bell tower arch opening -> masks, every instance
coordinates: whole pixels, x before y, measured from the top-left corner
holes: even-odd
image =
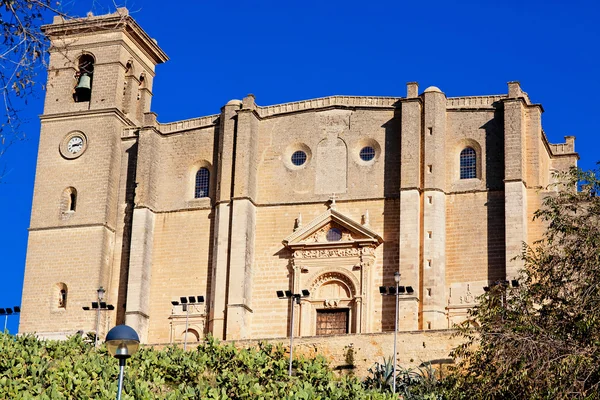
[[[78,60],[76,77],[78,81],[73,94],[75,102],[89,102],[91,98],[92,87],[95,59],[91,54],[85,53],[80,56]]]

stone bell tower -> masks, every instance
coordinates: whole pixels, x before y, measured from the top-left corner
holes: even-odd
[[[137,139],[134,133],[143,122],[144,113],[149,113],[155,65],[167,61],[167,56],[122,8],[112,14],[64,21],[60,16],[43,28],[51,43],[47,88],[41,128],[22,304],[22,311],[19,332],[34,333],[42,337],[61,338],[79,331],[99,331],[100,336],[105,335],[108,326],[123,321],[127,272],[129,215],[133,200],[135,160]],[[115,306],[115,310],[102,312],[100,322],[96,323],[96,313],[81,310],[97,299],[98,287],[106,288],[105,301]]]

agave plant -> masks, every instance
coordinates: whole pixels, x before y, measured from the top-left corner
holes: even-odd
[[[370,389],[377,389],[383,392],[392,390],[393,382],[393,361],[391,357],[388,357],[387,361],[384,357],[383,363],[375,362],[372,367],[368,369],[369,375],[364,382],[366,387]]]
[[[400,368],[397,374],[396,380],[397,384],[397,391],[402,394],[404,400],[440,400],[444,397],[438,393],[440,383],[436,375],[436,372],[430,363],[425,363],[415,369],[406,369]]]
[[[441,400],[443,396],[439,393],[439,383],[434,368],[429,364],[424,364],[414,369],[410,369],[398,368],[396,376],[396,387],[397,393],[401,394],[404,400]],[[373,366],[368,369],[369,374],[364,382],[365,386],[370,389],[375,389],[383,392],[392,391],[393,383],[393,359],[390,357],[380,362],[375,362]]]

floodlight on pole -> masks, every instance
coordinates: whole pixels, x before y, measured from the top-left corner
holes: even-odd
[[[196,306],[204,304],[205,300],[203,295],[196,296],[186,296],[188,297],[183,296],[179,297],[179,301],[175,300],[171,301],[172,306],[175,307],[181,305],[182,307],[182,311],[186,311],[186,321],[184,337],[184,352],[187,348],[187,340],[189,325],[189,312],[190,306]]]
[[[305,298],[310,296],[309,290],[302,289],[300,294],[295,294],[290,290],[277,290],[276,293],[278,298],[284,300],[291,299],[291,313],[290,336],[290,349],[289,364],[288,373],[290,377],[292,374],[293,348],[294,328],[295,312],[295,304],[300,304],[301,298]]]
[[[516,278],[511,280],[499,280],[492,283],[488,286],[484,286],[483,289],[486,294],[492,292],[495,287],[500,287],[503,289],[499,292],[495,292],[499,294],[502,303],[502,307],[506,307],[506,291],[509,288],[516,289],[520,287],[519,282]]]
[[[4,316],[5,317],[4,330],[5,334],[7,331],[7,325],[8,317],[12,315],[15,315],[20,313],[20,308],[19,306],[15,306],[12,308],[0,308],[0,316]]]
[[[97,290],[97,301],[91,302],[91,306],[84,306],[81,308],[85,311],[89,311],[91,310],[96,311],[96,332],[94,342],[94,346],[97,347],[99,339],[100,331],[99,333],[100,325],[100,317],[102,311],[114,311],[114,305],[108,304],[104,299],[106,291],[101,285]]]
[[[414,289],[410,286],[400,286],[401,275],[397,270],[394,274],[394,278],[395,286],[386,287],[382,286],[379,287],[379,291],[382,296],[394,296],[395,300],[395,324],[394,335],[393,358],[393,380],[392,385],[393,393],[396,393],[397,360],[396,353],[397,355],[397,338],[399,314],[399,296],[412,296],[414,293]]]

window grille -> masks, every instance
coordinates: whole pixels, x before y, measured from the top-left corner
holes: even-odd
[[[293,153],[291,159],[292,163],[296,166],[300,166],[304,164],[305,163],[307,158],[307,154],[303,151],[300,150]]]
[[[477,170],[476,165],[477,161],[476,157],[476,153],[474,149],[470,147],[467,147],[461,151],[460,156],[460,179],[469,179],[477,177]]]
[[[365,146],[367,147],[363,147],[360,151],[360,158],[364,161],[370,161],[375,158],[376,153],[374,148],[370,146]]]
[[[203,198],[209,196],[209,183],[210,173],[207,168],[202,168],[197,171],[195,182],[195,198]]]

